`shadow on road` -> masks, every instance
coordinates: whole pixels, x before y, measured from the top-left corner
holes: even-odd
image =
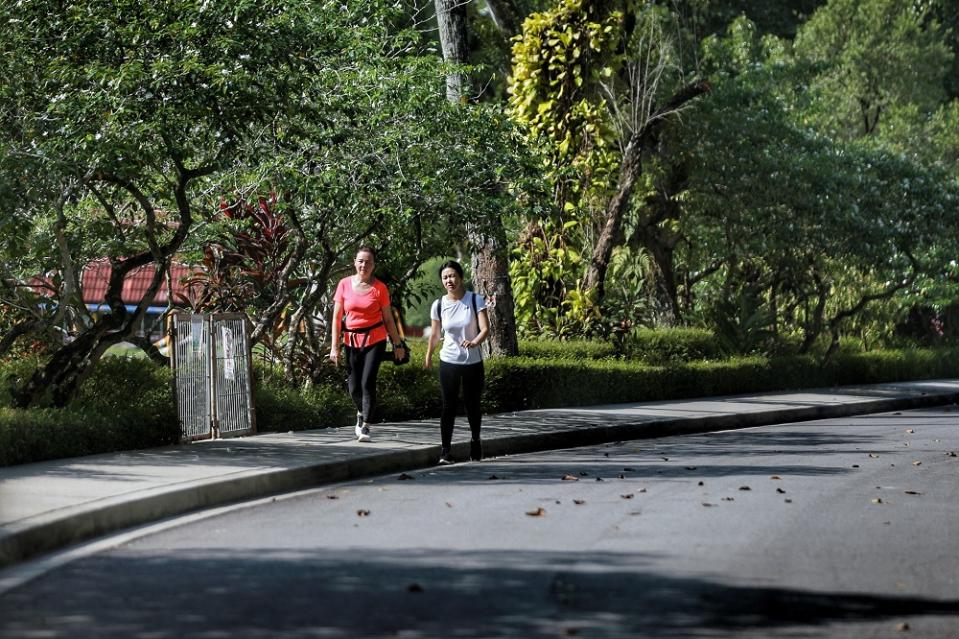
[[[722,583],[714,578],[674,578],[652,571],[649,556],[600,552],[566,553],[453,552],[432,550],[393,552],[357,549],[350,552],[267,551],[252,553],[181,551],[175,556],[125,550],[76,562],[64,571],[42,578],[0,600],[0,636],[89,637],[345,637],[386,636],[435,637],[549,637],[578,635],[588,637],[701,637],[738,636],[749,630],[761,636],[822,636],[825,625],[854,631],[857,624],[893,624],[925,616],[948,622],[959,614],[959,601],[835,592],[815,592]]]

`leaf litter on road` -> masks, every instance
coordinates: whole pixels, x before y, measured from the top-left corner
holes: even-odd
[[[532,511],[527,511],[526,514],[527,516],[536,517],[541,517],[546,515],[546,511],[543,507],[539,507]]]

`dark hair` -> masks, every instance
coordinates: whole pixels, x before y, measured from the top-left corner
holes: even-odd
[[[457,261],[453,260],[449,260],[441,265],[439,269],[439,275],[441,279],[443,271],[449,268],[454,269],[461,278],[464,277],[464,272],[462,267]]]
[[[367,245],[363,245],[358,248],[356,252],[357,255],[362,252],[366,252],[370,253],[375,261],[376,259],[376,252],[371,246]]]

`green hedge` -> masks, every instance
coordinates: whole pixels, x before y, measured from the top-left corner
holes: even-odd
[[[938,378],[959,376],[959,349],[904,349],[854,354],[841,354],[824,368],[811,356],[770,357],[742,357],[719,361],[704,361],[659,365],[611,360],[545,360],[526,358],[500,359],[488,362],[484,409],[489,412],[495,412],[608,403],[653,401],[780,390]]]
[[[179,429],[172,389],[172,380],[169,369],[155,365],[146,360],[109,357],[99,362],[79,390],[75,400],[67,409],[45,408],[22,410],[9,407],[9,395],[2,397],[7,406],[0,407],[0,466],[67,457],[159,446],[178,442]],[[10,374],[21,376],[25,369],[20,365],[3,366],[0,375],[7,382]]]
[[[579,356],[547,359],[541,349],[538,356],[488,360],[484,409],[491,413],[530,409],[626,402],[650,401],[792,389],[959,376],[959,349],[908,349],[840,354],[824,369],[814,357],[742,357],[716,361],[670,362],[658,365],[599,356],[600,350],[585,346],[572,349]],[[19,410],[0,406],[0,465],[163,445],[178,441],[179,434],[169,370],[140,359],[108,358],[99,363],[70,408]],[[343,368],[325,371],[322,384],[304,390],[291,387],[278,371],[257,367],[255,397],[258,431],[286,431],[352,424],[354,409],[347,395]],[[440,396],[436,370],[422,370],[423,343],[413,343],[412,362],[406,366],[383,365],[379,378],[380,418],[389,421],[433,418],[439,414]],[[0,368],[0,376],[23,372],[22,366]]]

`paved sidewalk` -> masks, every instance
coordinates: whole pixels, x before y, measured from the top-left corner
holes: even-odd
[[[352,426],[214,441],[0,468],[0,567],[14,563],[103,534],[203,508],[335,482],[426,467],[435,463],[439,453],[437,420],[376,425],[373,444],[355,443]],[[959,403],[959,380],[934,380],[702,399],[528,411],[484,417],[484,452],[489,457],[623,440],[677,435]],[[454,441],[454,459],[468,458],[468,426],[460,417]]]

